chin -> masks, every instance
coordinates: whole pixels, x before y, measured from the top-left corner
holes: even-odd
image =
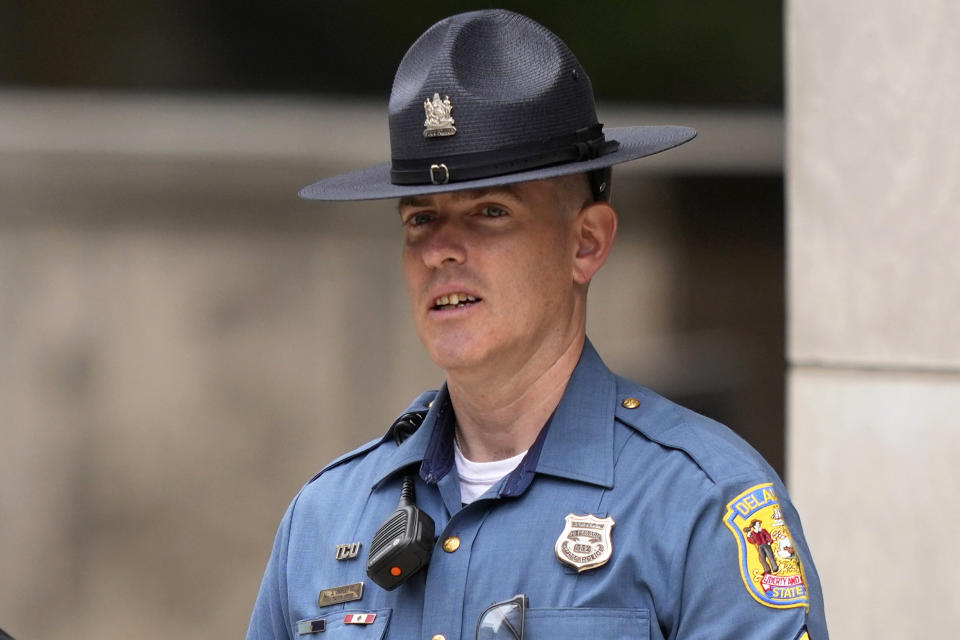
[[[467,336],[459,335],[436,337],[429,340],[423,340],[431,359],[437,366],[446,371],[452,371],[466,369],[480,365],[489,359],[491,355],[489,350]]]
[[[432,361],[439,367],[445,371],[451,371],[468,368],[479,364],[483,359],[479,357],[468,349],[458,348],[449,348],[434,346],[428,346],[428,351]]]

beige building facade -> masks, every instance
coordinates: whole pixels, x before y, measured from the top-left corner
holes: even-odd
[[[960,127],[956,118],[960,110],[960,5],[949,1],[887,2],[793,0],[787,11],[788,341],[789,345],[788,442],[788,484],[802,512],[826,593],[828,621],[834,637],[849,639],[951,636],[960,623],[960,595],[948,559],[951,535],[960,528],[960,485],[955,474],[960,447]]]

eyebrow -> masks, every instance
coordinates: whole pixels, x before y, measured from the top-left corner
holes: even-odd
[[[523,200],[520,191],[512,184],[493,187],[477,189],[471,189],[449,192],[456,200],[477,200],[496,195],[505,194],[510,196],[519,201]],[[397,205],[398,211],[406,207],[411,207],[428,206],[430,203],[430,196],[408,196],[400,198]]]

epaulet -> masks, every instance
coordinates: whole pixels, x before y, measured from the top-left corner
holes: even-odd
[[[307,484],[311,483],[328,471],[349,461],[364,455],[370,451],[378,447],[385,442],[391,440],[390,434],[392,426],[388,429],[384,435],[368,442],[361,446],[336,458],[321,469]],[[428,410],[429,406],[438,392],[437,390],[428,390],[420,394],[408,407],[401,415],[411,412]]]
[[[617,377],[617,395],[616,418],[650,440],[662,446],[683,451],[715,484],[745,476],[777,476],[758,452],[731,429],[722,424],[679,405],[650,390],[624,378]]]

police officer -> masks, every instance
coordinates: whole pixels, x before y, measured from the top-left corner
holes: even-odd
[[[306,198],[325,200],[398,199],[405,237],[402,262],[419,337],[448,378],[442,389],[418,396],[385,436],[332,462],[299,492],[282,520],[253,613],[247,638],[487,639],[678,638],[827,638],[820,585],[796,512],[780,479],[759,455],[728,429],[609,371],[584,334],[588,283],[607,258],[618,223],[609,201],[609,166],[681,145],[696,134],[686,127],[648,126],[606,129],[597,123],[590,80],[568,48],[553,33],[522,15],[492,9],[453,16],[434,25],[413,44],[398,68],[388,108],[393,161],[317,182],[300,192]],[[755,551],[757,522],[773,560]]]

